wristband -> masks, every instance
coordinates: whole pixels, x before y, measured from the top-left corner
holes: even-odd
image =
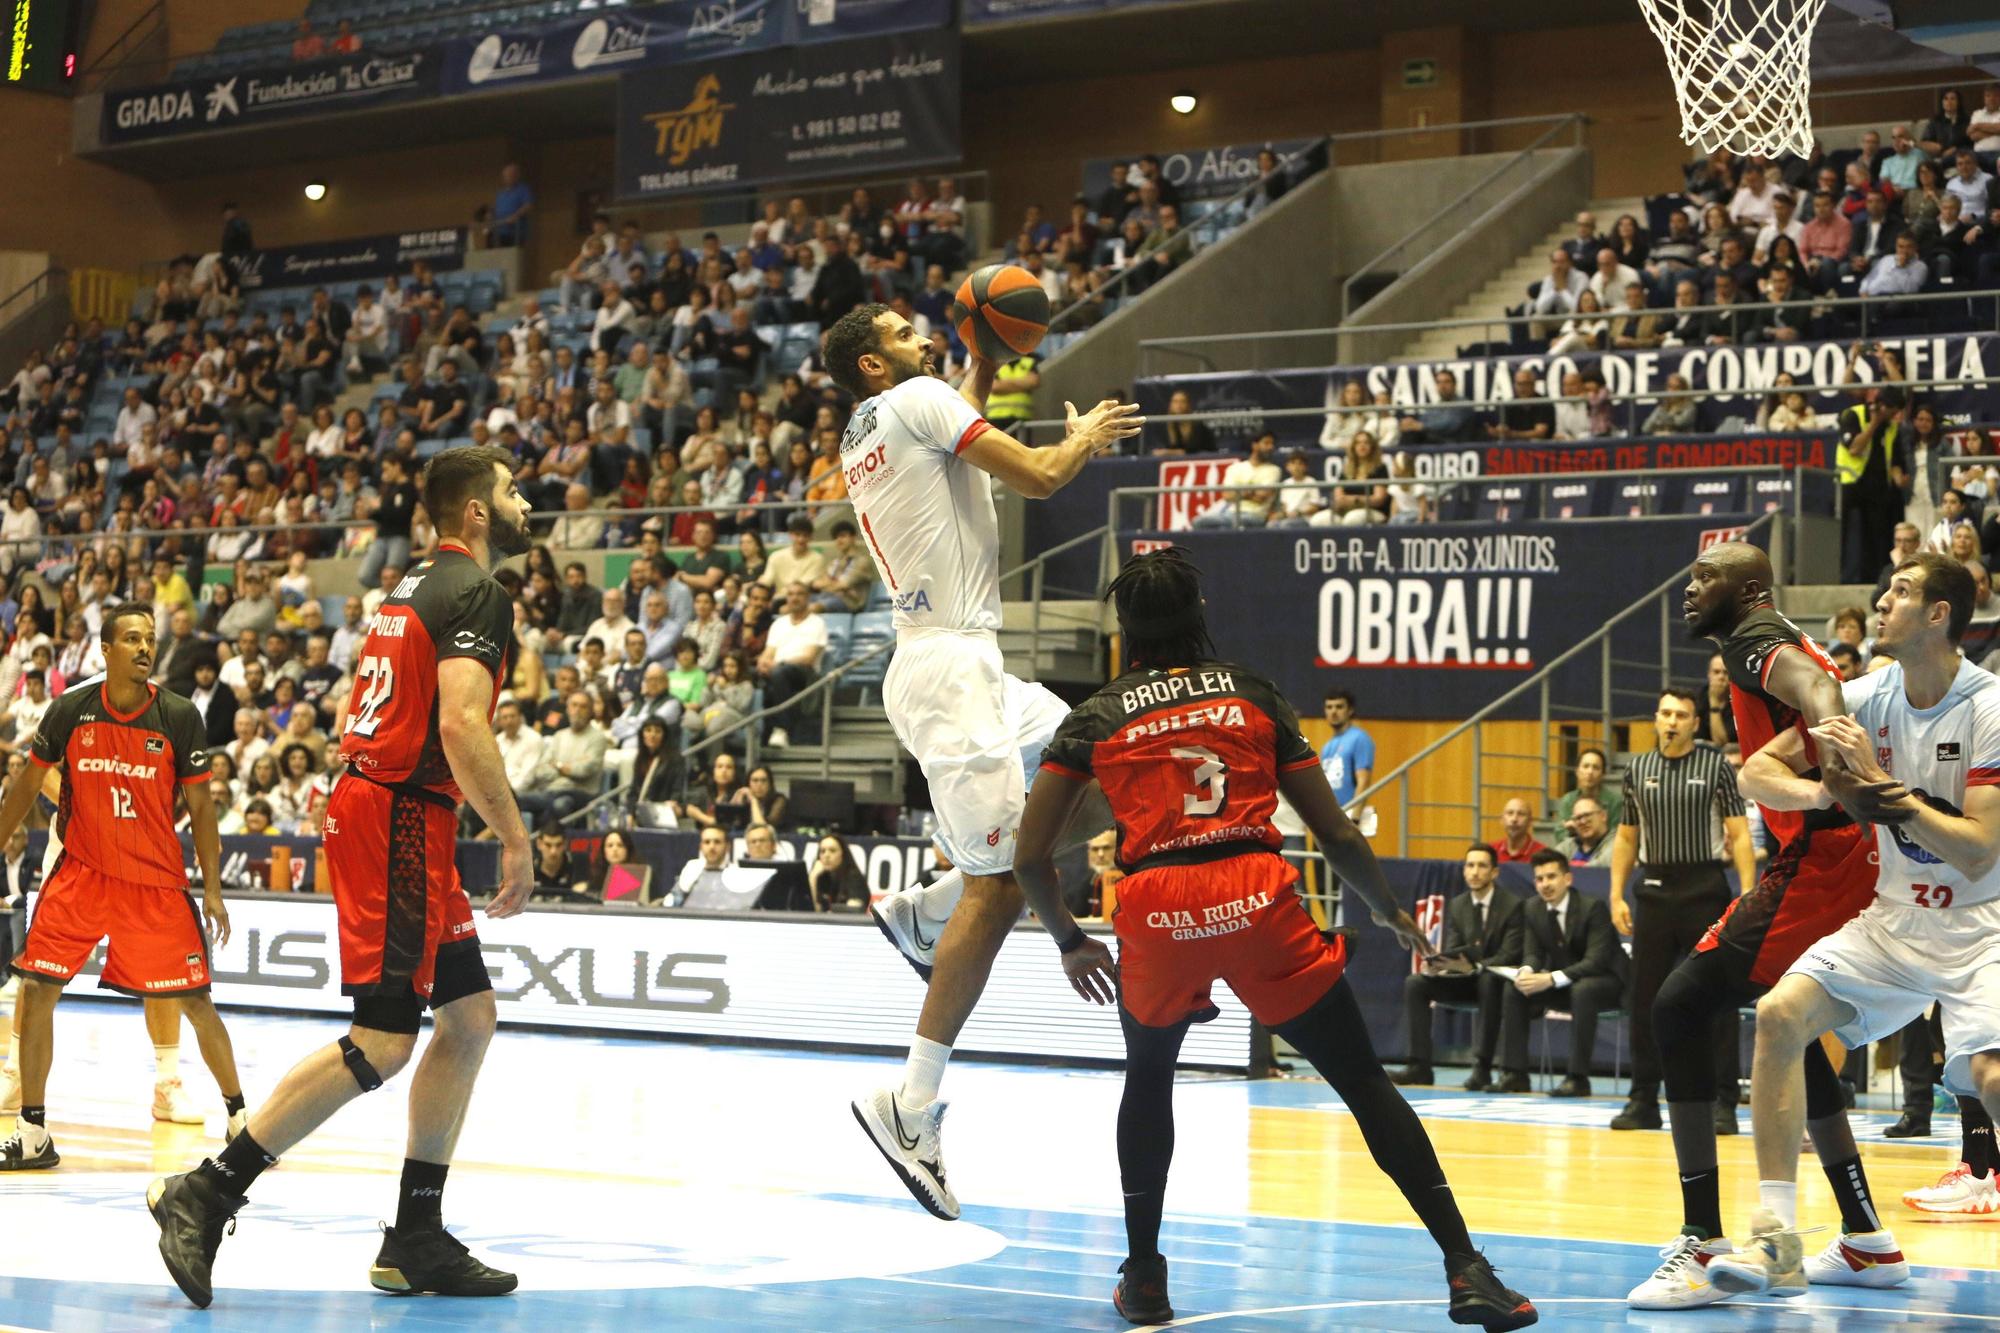
[[[1086,932],[1078,925],[1073,922],[1070,934],[1057,942],[1059,951],[1062,955],[1068,955],[1084,945],[1088,939]]]

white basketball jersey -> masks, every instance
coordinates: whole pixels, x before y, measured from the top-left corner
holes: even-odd
[[[1930,709],[1918,711],[1908,701],[1900,662],[1843,685],[1844,697],[1858,724],[1873,738],[1879,764],[1918,798],[1945,814],[1961,815],[1968,788],[2000,784],[2000,677],[1963,660],[1943,700]],[[1980,880],[1968,883],[1964,874],[1910,839],[1903,828],[1885,825],[1878,829],[1879,866],[1877,896],[1894,903],[1939,908],[1963,906],[2000,899],[2000,866]]]
[[[841,444],[841,461],[849,494],[866,541],[894,601],[894,623],[898,629],[937,629],[997,633],[1002,620],[998,581],[999,536],[990,478],[957,456],[988,425],[977,411],[943,380],[921,375],[863,402],[855,410]]]

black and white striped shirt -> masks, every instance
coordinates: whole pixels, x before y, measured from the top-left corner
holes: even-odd
[[[1696,743],[1691,751],[1677,759],[1668,759],[1655,750],[1629,760],[1624,780],[1625,804],[1621,823],[1640,829],[1640,863],[1648,867],[1717,862],[1727,855],[1723,819],[1745,815],[1745,806],[1736,784],[1735,770],[1720,749],[1705,743]]]

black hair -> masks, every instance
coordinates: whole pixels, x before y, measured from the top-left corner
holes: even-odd
[[[842,535],[857,536],[858,532],[853,522],[842,518],[834,524],[831,530],[831,536],[838,537]]]
[[[1349,690],[1338,686],[1327,690],[1323,699],[1323,703],[1329,703],[1339,700],[1346,702],[1352,711],[1356,706],[1355,695]]]
[[[1178,547],[1167,547],[1130,558],[1104,594],[1114,605],[1124,639],[1124,653],[1129,665],[1156,667],[1186,666],[1217,655],[1206,624],[1201,595],[1199,569]]]
[[[151,602],[126,601],[116,605],[102,617],[100,627],[100,642],[108,645],[114,641],[117,621],[129,616],[143,616],[151,622],[154,614]]]
[[[1898,562],[1895,573],[1917,570],[1922,572],[1917,591],[1926,603],[1941,601],[1949,602],[1950,612],[1947,634],[1954,647],[1960,643],[1970,622],[1977,593],[1976,581],[1968,569],[1951,556],[1935,552],[1921,551]]]
[[[1466,855],[1477,853],[1484,854],[1488,859],[1489,865],[1497,869],[1499,861],[1498,854],[1491,845],[1483,843],[1471,843],[1467,849]]]
[[[1669,684],[1660,691],[1660,698],[1670,697],[1679,699],[1688,703],[1692,712],[1698,717],[1702,711],[1701,695],[1693,689],[1684,686]]]
[[[1552,848],[1542,847],[1533,854],[1530,859],[1531,868],[1537,868],[1545,864],[1555,864],[1561,866],[1567,874],[1572,868],[1568,857],[1560,851]]]
[[[879,303],[865,303],[854,308],[834,323],[823,339],[822,354],[829,374],[840,388],[858,400],[870,397],[858,366],[859,355],[880,354],[882,347],[877,321],[883,315],[889,313],[889,306]]]
[[[493,446],[468,446],[448,450],[433,457],[423,469],[420,488],[425,508],[437,532],[442,536],[456,536],[463,530],[463,508],[471,498],[490,499],[493,493],[495,466],[511,474],[516,464],[510,453]]]
[[[1579,751],[1578,756],[1579,764],[1584,757],[1594,754],[1608,767],[1608,756],[1602,748],[1595,746],[1586,746]]]

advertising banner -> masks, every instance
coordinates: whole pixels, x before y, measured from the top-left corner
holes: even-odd
[[[447,227],[258,250],[229,257],[241,286],[247,290],[374,279],[393,273],[406,274],[414,261],[423,260],[438,272],[463,268],[467,249],[467,230],[462,227]]]
[[[617,194],[622,198],[659,198],[738,190],[775,182],[829,175],[862,175],[958,159],[960,148],[959,36],[954,30],[942,30],[785,49],[627,73],[620,78],[617,117]]]
[[[1642,396],[1666,388],[1669,375],[1686,375],[1691,388],[1706,393],[1698,402],[1698,428],[1712,431],[1734,417],[1748,431],[1763,397],[1773,391],[1780,373],[1799,383],[1839,384],[1846,375],[1848,348],[1839,342],[1670,349],[1284,370],[1205,373],[1143,378],[1135,386],[1136,401],[1150,416],[1162,413],[1173,390],[1188,390],[1195,412],[1230,412],[1233,416],[1209,423],[1221,447],[1239,452],[1268,423],[1282,446],[1316,444],[1326,419],[1317,415],[1264,418],[1271,409],[1331,406],[1346,382],[1358,380],[1371,400],[1379,391],[1400,409],[1418,409],[1437,402],[1436,373],[1450,370],[1464,399],[1506,401],[1514,399],[1513,374],[1524,366],[1535,374],[1537,397],[1558,394],[1566,373],[1598,371],[1613,395],[1640,394],[1639,424],[1657,403]],[[2000,418],[2000,335],[1943,334],[1881,339],[1882,346],[1897,351],[1909,379],[1953,381],[1948,387],[1923,391],[1946,427]],[[1814,411],[1830,417],[1851,403],[1845,393],[1827,392],[1810,396]],[[1874,374],[1866,359],[1855,371],[1865,384]],[[1621,423],[1634,409],[1620,402]]]
[[[1648,519],[1642,535],[1628,524],[1543,521],[1390,528],[1120,533],[1120,556],[1137,542],[1170,543],[1186,551],[1211,576],[1255,580],[1257,597],[1209,596],[1208,625],[1222,655],[1270,677],[1295,705],[1313,708],[1335,682],[1358,693],[1370,715],[1403,718],[1460,718],[1474,712],[1594,631],[1641,592],[1686,567],[1704,546],[1738,535],[1741,525],[1702,517]]]
[[[1300,138],[1222,145],[1208,148],[1160,153],[1162,176],[1179,190],[1183,200],[1226,197],[1247,188],[1257,177],[1257,157],[1261,150],[1270,149],[1282,159],[1310,148],[1317,140]],[[1118,156],[1086,160],[1083,167],[1081,192],[1093,205],[1110,184],[1111,168],[1117,164],[1133,165],[1146,149]],[[1136,169],[1128,178],[1128,184],[1136,184]],[[1058,212],[1058,222],[1066,218],[1066,213]]]
[[[350,109],[438,94],[443,48],[391,53],[365,52],[325,61],[288,63],[270,68],[184,80],[104,94],[102,132],[105,143],[121,143],[206,131],[225,130],[289,117]]]
[[[1139,8],[1175,0],[965,0],[963,22],[968,27],[1018,22],[1048,18],[1069,18],[1098,13]]]
[[[925,990],[866,917],[741,917],[615,909],[533,910],[501,921],[479,916],[478,932],[503,1022],[601,1031],[903,1051],[915,1026]],[[331,899],[315,895],[253,895],[229,899],[233,936],[212,958],[213,995],[218,1004],[328,1014],[349,1013],[353,1001],[340,994],[335,910]],[[1044,931],[1030,926],[1008,936],[980,1005],[955,1045],[958,1050],[1014,1058],[1123,1059],[1123,1042],[1115,1012],[1080,1001],[1065,979]],[[1248,1061],[1249,1015],[1225,986],[1215,987],[1220,1019],[1192,1027],[1180,1058],[1187,1066],[1241,1070]]]

